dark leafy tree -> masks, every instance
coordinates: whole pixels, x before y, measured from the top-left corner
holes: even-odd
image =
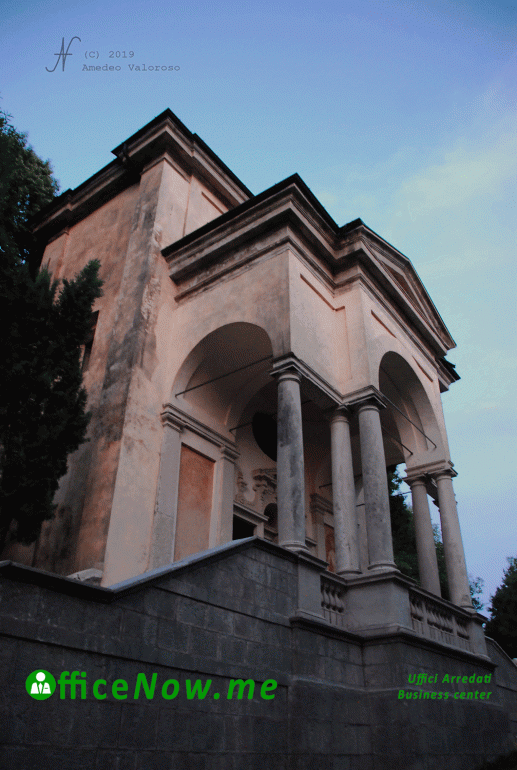
[[[517,557],[507,557],[508,566],[505,570],[502,583],[491,598],[491,619],[487,622],[485,630],[486,634],[495,640],[511,658],[517,657]]]
[[[406,503],[404,495],[399,492],[402,480],[396,468],[389,468],[388,473],[388,486],[390,497],[390,511],[395,564],[402,573],[419,583],[419,577],[415,530],[412,511]]]
[[[28,262],[35,254],[37,244],[31,230],[31,220],[39,211],[51,202],[58,190],[59,185],[52,175],[52,170],[48,161],[42,161],[27,143],[27,135],[17,131],[10,122],[10,116],[0,111],[0,249],[3,272],[12,268]]]
[[[82,386],[81,348],[90,330],[92,304],[101,293],[101,282],[98,276],[99,262],[91,261],[74,281],[63,281],[62,288],[44,269],[35,278],[30,275],[29,266],[36,244],[32,235],[30,220],[40,208],[50,202],[57,188],[49,164],[40,160],[26,144],[26,138],[12,127],[6,115],[0,117],[0,306],[3,311],[0,353],[3,366],[0,388],[0,552],[7,538],[29,544],[37,538],[42,522],[52,517],[54,509],[52,501],[60,478],[67,470],[67,455],[84,442],[89,416],[85,411],[86,394]]]

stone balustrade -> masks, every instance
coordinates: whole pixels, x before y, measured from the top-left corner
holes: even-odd
[[[464,618],[461,612],[456,612],[450,604],[433,600],[416,589],[411,589],[409,593],[410,611],[413,630],[420,636],[445,644],[469,651],[473,651],[468,626],[468,619]]]
[[[321,576],[321,604],[323,611],[324,618],[332,625],[343,629],[346,627],[345,620],[345,605],[344,598],[346,589],[344,581],[327,573]]]
[[[429,593],[413,586],[401,595],[407,597],[408,607],[409,628],[419,636],[442,644],[471,652],[479,652],[470,618],[459,608],[446,601],[430,597]],[[353,586],[347,584],[347,580],[336,575],[326,572],[320,575],[321,583],[321,610],[324,618],[331,626],[351,631],[361,631],[357,626],[350,626],[348,614],[351,594],[346,592],[354,591]]]

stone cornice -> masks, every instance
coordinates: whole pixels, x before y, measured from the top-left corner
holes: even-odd
[[[335,291],[352,281],[365,281],[375,295],[381,297],[384,303],[392,304],[430,345],[436,356],[441,357],[456,345],[409,260],[357,219],[344,228],[338,228],[332,219],[324,215],[311,192],[298,176],[294,175],[223,215],[162,250],[162,254],[169,265],[170,277],[177,285],[181,297],[201,287],[205,288],[231,272],[279,247],[280,242],[291,249]],[[360,267],[351,276],[354,265]]]
[[[190,132],[171,110],[166,110],[112,151],[117,158],[72,191],[67,190],[42,211],[35,224],[34,231],[42,240],[47,240],[67,226],[73,225],[138,181],[143,170],[149,167],[154,160],[170,156],[173,164],[181,169],[188,178],[194,174],[198,175],[213,192],[231,209],[253,196],[237,177],[197,135]]]

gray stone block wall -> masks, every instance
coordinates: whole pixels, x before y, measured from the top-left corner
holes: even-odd
[[[109,591],[8,564],[0,568],[0,662],[2,677],[0,700],[0,766],[16,770],[43,768],[109,770],[249,770],[382,770],[395,767],[401,770],[474,770],[480,762],[510,748],[511,724],[508,714],[516,712],[517,677],[506,667],[503,687],[493,687],[497,697],[489,703],[399,700],[397,690],[409,687],[408,675],[424,671],[466,675],[495,668],[488,661],[398,635],[389,639],[365,640],[312,619],[295,617],[298,588],[295,555],[255,539],[224,548],[169,570],[161,569]],[[61,700],[57,693],[42,703],[29,697],[24,689],[27,675],[39,667],[59,676],[62,671],[87,672],[87,697]],[[272,678],[278,683],[274,700],[225,698],[231,678],[254,679],[257,688]],[[97,700],[90,689],[96,679],[128,681],[129,698]],[[155,698],[131,697],[138,674],[158,675]],[[188,700],[185,694],[186,680],[213,681],[205,700]],[[161,685],[167,680],[176,680],[181,690],[173,701],[160,697]]]

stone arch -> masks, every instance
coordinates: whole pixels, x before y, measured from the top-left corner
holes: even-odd
[[[263,526],[264,517],[261,512],[253,512],[247,503],[248,489],[253,482],[235,465],[240,455],[235,428],[246,405],[271,378],[272,345],[269,336],[260,326],[243,321],[219,326],[197,342],[183,360],[174,379],[170,400],[161,416],[164,426],[153,538],[153,566],[184,558],[189,555],[231,540],[235,517],[234,504],[239,503],[241,510],[237,518],[251,526]]]
[[[422,382],[415,369],[408,361],[407,356],[391,350],[384,353],[379,363],[378,376],[378,386],[380,391],[388,400],[388,407],[383,415],[383,425],[388,435],[394,430],[400,446],[401,461],[405,462],[408,468],[443,459],[445,455],[445,448],[436,411]]]
[[[270,379],[269,373],[273,354],[272,344],[269,336],[263,328],[255,324],[244,322],[234,322],[219,327],[202,338],[187,355],[179,369],[172,388],[172,401],[191,411],[203,413],[222,428],[232,428],[231,423],[237,420],[248,402]]]

